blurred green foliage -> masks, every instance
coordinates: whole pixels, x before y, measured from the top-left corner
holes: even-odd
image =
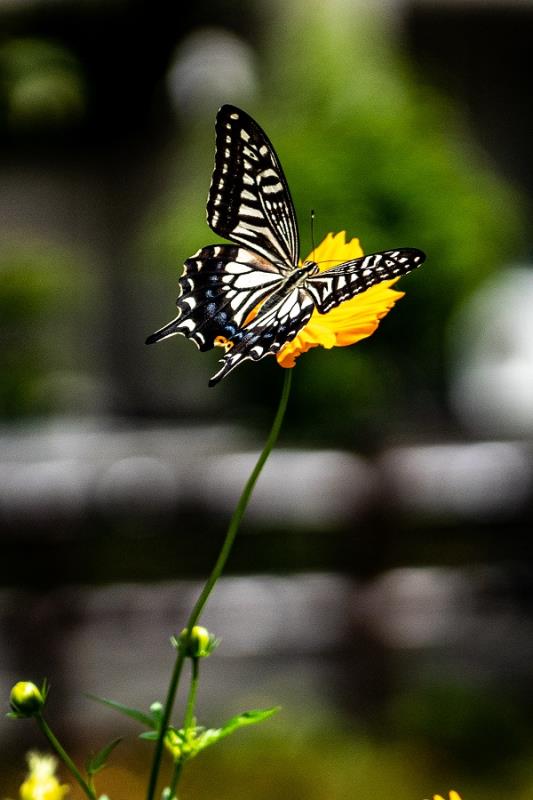
[[[328,729],[326,720],[322,734],[258,742],[254,744],[247,742],[238,751],[234,744],[211,753],[211,760],[204,763],[204,770],[186,775],[183,783],[185,792],[191,796],[212,798],[214,791],[218,800],[248,800],[251,786],[256,800],[406,800],[428,800],[437,792],[447,798],[449,789],[457,789],[464,800],[526,800],[532,796],[533,784],[527,770],[533,762],[531,754],[521,762],[512,778],[506,775],[482,777],[464,769],[444,752],[439,752],[419,743],[381,740],[355,732]]]
[[[529,716],[530,710],[507,690],[495,691],[493,687],[483,687],[456,679],[429,683],[401,693],[394,699],[389,710],[389,719],[391,726],[402,738],[406,737],[438,752],[444,753],[458,765],[458,769],[469,774],[484,773],[505,778],[514,771],[517,758],[525,756],[532,746],[531,728]]]
[[[44,245],[18,243],[0,248],[0,332],[3,345],[0,351],[0,418],[19,418],[58,410],[58,393],[51,386],[54,374],[76,363],[80,353],[75,353],[76,340],[72,338],[72,318],[80,319],[78,310],[82,304],[86,282],[75,281],[70,259],[66,252]]]
[[[299,359],[292,430],[308,430],[313,419],[312,437],[344,437],[355,429],[376,430],[394,424],[398,414],[431,413],[434,405],[443,407],[446,377],[445,330],[452,310],[490,274],[523,252],[524,232],[520,198],[498,177],[473,142],[460,114],[413,74],[377,14],[372,19],[341,4],[334,6],[296,2],[278,6],[265,25],[262,43],[262,95],[253,108],[246,108],[268,132],[283,163],[299,216],[303,258],[310,250],[310,208],[316,209],[316,242],[329,231],[347,230],[348,236],[359,236],[365,252],[411,245],[427,251],[427,261],[421,270],[401,281],[400,288],[408,293],[371,339],[343,351],[313,351]],[[203,245],[217,239],[205,226],[205,198],[210,177],[214,119],[205,120],[192,127],[177,166],[175,197],[169,199],[165,216],[148,225],[145,243],[153,282],[153,254],[178,277],[182,261]],[[224,400],[246,397],[259,405],[272,402],[278,390],[277,366],[263,362],[259,366],[247,364],[230,376],[231,388],[216,388]],[[214,356],[189,357],[181,343],[178,358],[197,371],[199,382],[213,370]],[[162,313],[161,324],[173,313],[169,297],[168,314]],[[327,412],[335,407],[334,421]]]
[[[199,762],[184,773],[182,794],[187,798],[216,798],[220,800],[249,800],[251,795],[258,800],[413,800],[428,799],[438,792],[448,799],[448,789],[457,789],[465,800],[529,800],[533,791],[533,753],[531,749],[519,759],[506,764],[514,769],[495,770],[487,763],[487,769],[478,771],[467,768],[447,752],[424,743],[387,736],[377,737],[353,728],[339,726],[339,719],[323,717],[315,730],[302,727],[290,733],[286,726],[275,735],[260,734],[227,741],[220,747],[206,752],[203,763]],[[113,797],[143,798],[145,791],[145,774],[143,770],[148,750],[137,746],[130,739],[127,755],[124,747],[117,750],[99,783]],[[3,787],[14,797],[23,766],[16,773],[12,766],[18,762],[12,757],[9,762],[10,775],[1,775]],[[73,797],[78,797],[74,786]]]
[[[34,135],[35,131],[72,124],[82,117],[85,107],[85,88],[80,65],[75,56],[64,46],[49,40],[28,37],[5,40],[0,46],[0,129],[10,129],[20,135],[26,131]]]

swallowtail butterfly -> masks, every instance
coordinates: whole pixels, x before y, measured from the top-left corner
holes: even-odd
[[[345,262],[338,266],[322,271],[312,261],[299,266],[299,238],[295,212],[286,179],[276,153],[265,132],[247,113],[231,105],[223,105],[217,114],[215,164],[207,204],[207,222],[215,233],[230,240],[233,244],[207,245],[186,261],[183,274],[179,281],[181,292],[177,301],[178,317],[147,338],[149,344],[176,334],[192,339],[202,352],[220,343],[226,348],[221,367],[208,383],[212,387],[245,360],[258,361],[266,356],[275,354],[305,326],[315,309],[323,314],[379,282],[406,274],[420,265],[426,257],[421,251],[410,248],[383,251]]]

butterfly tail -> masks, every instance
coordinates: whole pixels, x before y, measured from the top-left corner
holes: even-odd
[[[244,359],[241,357],[235,360],[230,360],[226,357],[218,363],[222,363],[222,367],[211,377],[208,383],[208,387],[212,387],[217,384],[231,372]]]
[[[171,336],[183,332],[179,330],[179,326],[181,318],[179,316],[149,336],[145,341],[146,344],[152,344]]]

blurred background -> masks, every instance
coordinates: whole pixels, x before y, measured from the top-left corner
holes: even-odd
[[[203,354],[181,336],[147,349],[143,339],[173,317],[181,264],[201,246],[217,241],[205,224],[205,202],[213,165],[215,113],[225,101],[244,107],[266,129],[280,156],[296,203],[304,257],[311,250],[310,209],[316,210],[315,239],[340,229],[359,237],[365,252],[414,245],[429,255],[423,268],[400,282],[406,295],[373,337],[351,348],[312,351],[298,360],[291,404],[279,447],[263,475],[227,571],[203,619],[224,643],[205,666],[199,705],[200,721],[213,727],[240,710],[282,703],[282,713],[258,729],[240,733],[190,765],[183,797],[249,798],[309,800],[417,800],[456,787],[466,799],[533,798],[533,602],[530,534],[533,500],[533,269],[529,212],[533,193],[532,114],[530,79],[533,1],[503,0],[199,0],[190,6],[150,0],[4,0],[0,4],[0,544],[0,686],[5,702],[15,680],[50,678],[49,720],[78,758],[127,731],[99,785],[115,798],[141,798],[151,748],[136,739],[136,728],[84,697],[89,691],[144,708],[164,696],[173,654],[167,639],[180,630],[218,551],[231,510],[272,419],[283,376],[274,359],[245,365],[214,389],[206,388],[220,352]],[[0,795],[16,797],[28,747],[44,746],[31,723],[0,720]]]

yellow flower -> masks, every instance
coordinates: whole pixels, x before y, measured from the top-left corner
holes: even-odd
[[[449,793],[449,800],[461,800],[460,796],[456,791],[452,790]],[[440,795],[434,795],[432,800],[446,800]]]
[[[384,317],[404,294],[391,288],[399,278],[389,280],[385,280],[350,299],[325,314],[321,314],[315,310],[309,321],[294,339],[283,347],[276,356],[279,364],[283,367],[290,368],[295,366],[295,360],[299,355],[316,346],[321,346],[328,349],[337,346],[347,346],[369,336],[377,329],[380,319]],[[321,271],[334,267],[345,261],[361,257],[363,253],[358,238],[345,242],[345,231],[335,234],[328,234],[324,240],[305,260],[317,262]]]
[[[29,773],[20,788],[20,800],[62,800],[69,791],[69,786],[60,784],[55,774],[57,766],[57,761],[52,755],[43,755],[36,752],[30,752],[27,757],[29,768]]]

